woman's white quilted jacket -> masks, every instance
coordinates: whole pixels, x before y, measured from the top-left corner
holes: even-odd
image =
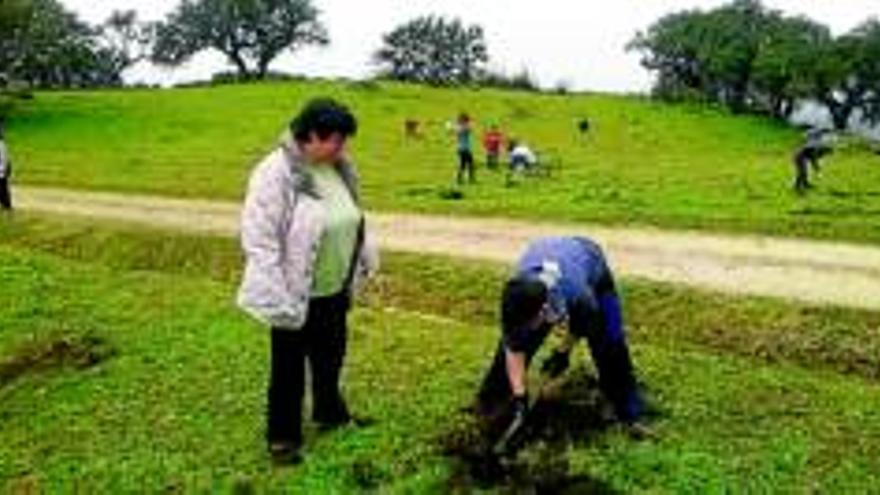
[[[238,306],[260,321],[274,327],[295,330],[300,329],[306,321],[317,253],[324,226],[325,216],[309,175],[302,170],[303,159],[295,145],[288,142],[264,159],[252,172],[241,216],[241,242],[245,257],[245,268],[237,299]],[[362,280],[378,268],[378,254],[365,228],[364,241],[360,244],[351,290],[359,286]],[[357,178],[349,162],[345,161],[336,167],[357,202]]]

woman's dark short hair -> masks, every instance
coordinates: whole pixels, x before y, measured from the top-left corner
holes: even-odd
[[[503,289],[501,315],[502,313],[502,326],[504,333],[518,332],[538,314],[546,302],[548,295],[546,285],[541,281],[536,279],[517,276],[507,281]]]
[[[311,134],[315,133],[322,141],[334,133],[338,133],[347,138],[355,135],[357,131],[357,121],[347,106],[330,98],[317,98],[309,101],[300,112],[290,123],[290,130],[295,140],[299,142],[308,142],[311,138]]]

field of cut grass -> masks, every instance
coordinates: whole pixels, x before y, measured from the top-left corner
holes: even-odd
[[[800,132],[761,118],[731,115],[714,109],[657,103],[636,97],[600,95],[544,95],[494,90],[439,89],[391,84],[311,82],[296,82],[192,89],[40,93],[31,105],[20,107],[10,123],[9,137],[20,183],[90,189],[132,191],[174,196],[240,199],[249,169],[273,146],[287,121],[307,97],[330,94],[352,105],[362,127],[351,148],[363,175],[366,204],[372,209],[578,221],[735,231],[880,242],[880,159],[863,145],[848,143],[828,159],[814,191],[802,198],[791,192],[791,155],[801,139]],[[478,185],[465,187],[463,200],[444,199],[453,182],[455,163],[453,138],[443,126],[462,110],[472,114],[478,131],[493,122],[542,151],[549,151],[561,157],[561,171],[550,180],[531,180],[509,189],[501,174],[478,169]],[[410,142],[403,139],[403,120],[415,117],[423,122],[424,139]],[[585,115],[592,120],[591,134],[583,139],[575,132],[575,122]]]
[[[444,455],[443,444],[466,420],[458,410],[469,401],[495,346],[495,300],[505,267],[387,253],[384,272],[353,314],[350,354],[344,381],[353,408],[378,420],[373,427],[322,434],[308,429],[306,463],[294,469],[272,469],[263,451],[262,436],[267,349],[266,332],[240,315],[231,304],[240,262],[232,240],[179,236],[123,226],[99,225],[24,215],[4,222],[0,231],[0,329],[0,481],[11,492],[261,491],[440,493],[473,488],[457,460]],[[877,383],[880,314],[807,306],[764,299],[735,298],[627,279],[622,283],[636,364],[659,414],[652,423],[660,438],[636,443],[615,427],[580,431],[578,438],[532,444],[520,455],[526,473],[557,470],[559,491],[590,486],[621,493],[791,492],[868,493],[880,486],[880,396]],[[572,379],[590,372],[584,349],[579,349]],[[518,487],[501,484],[492,491],[510,492]]]
[[[626,304],[629,332],[637,339],[672,347],[697,345],[706,349],[764,359],[769,362],[788,361],[807,367],[817,366],[870,379],[880,379],[880,313],[844,308],[785,303],[769,298],[740,298],[639,279],[627,279],[621,288]],[[120,271],[155,271],[189,277],[208,278],[234,287],[239,280],[241,256],[236,240],[228,238],[202,237],[120,224],[96,224],[90,221],[25,214],[0,228],[0,244],[81,262],[89,262]],[[368,288],[362,302],[378,307],[393,307],[447,317],[479,326],[494,326],[498,318],[498,293],[509,268],[505,266],[416,254],[390,253],[382,258],[383,270]]]

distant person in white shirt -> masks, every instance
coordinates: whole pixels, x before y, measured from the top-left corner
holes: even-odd
[[[511,140],[508,146],[509,168],[507,176],[507,185],[511,186],[513,175],[521,173],[534,167],[537,163],[537,157],[533,151],[525,144],[517,140]]]
[[[9,186],[9,179],[11,176],[11,162],[5,142],[5,136],[3,124],[4,123],[0,122],[0,208],[7,210],[12,210],[11,197]]]

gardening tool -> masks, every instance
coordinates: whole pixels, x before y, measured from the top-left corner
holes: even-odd
[[[554,377],[542,373],[537,389],[529,401],[528,408],[524,414],[516,415],[511,423],[503,433],[491,450],[492,455],[500,457],[507,456],[511,456],[516,453],[515,445],[517,440],[525,430],[529,419],[533,412],[537,403],[541,400],[546,392],[556,386],[561,380],[564,374]]]

